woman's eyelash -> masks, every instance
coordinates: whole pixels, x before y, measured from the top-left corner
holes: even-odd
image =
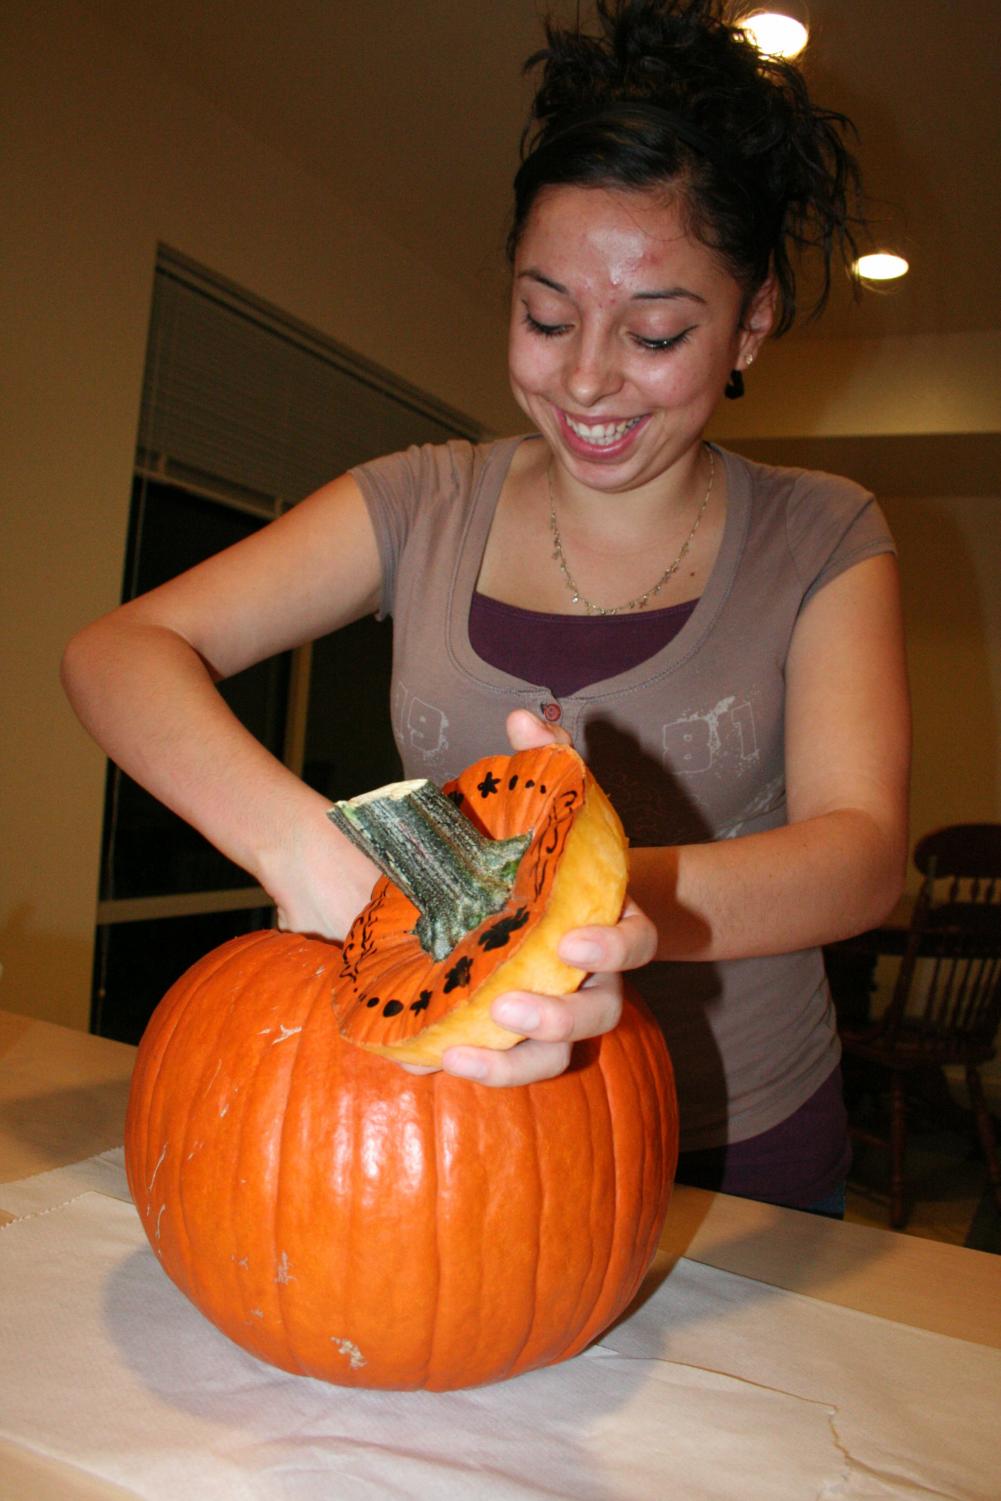
[[[663,352],[680,346],[687,342],[692,330],[689,328],[676,335],[661,339],[654,339],[635,336],[635,340],[643,349],[655,353]]]
[[[546,338],[552,338],[558,336],[566,330],[567,324],[546,324],[537,320],[526,310],[524,314],[524,321],[527,327],[534,333]]]
[[[638,335],[634,336],[634,342],[643,350],[653,353],[661,353],[680,346],[687,341],[692,330],[689,328],[676,335],[661,339],[646,338]],[[528,329],[533,333],[544,338],[555,338],[567,331],[569,324],[548,324],[541,322],[525,310],[523,320]]]

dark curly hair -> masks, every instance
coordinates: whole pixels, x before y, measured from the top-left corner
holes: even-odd
[[[856,233],[862,226],[860,173],[846,140],[855,130],[846,116],[813,104],[800,70],[790,62],[761,56],[738,24],[741,10],[722,0],[596,0],[596,34],[546,23],[547,46],[527,60],[524,71],[543,70],[522,140],[508,253],[512,260],[536,195],[548,185],[611,186],[641,190],[667,186],[680,192],[690,231],[717,254],[750,298],[771,273],[778,287],[776,335],[786,332],[796,319],[796,263],[803,251],[819,252],[822,282],[811,316],[818,315],[828,298],[835,259],[850,264],[857,252]]]

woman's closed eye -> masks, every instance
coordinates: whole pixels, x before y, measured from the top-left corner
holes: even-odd
[[[571,325],[564,323],[557,323],[553,324],[545,323],[537,319],[526,309],[524,313],[524,323],[531,332],[545,338],[551,338],[556,337],[568,331]]]
[[[694,324],[677,334],[661,337],[653,337],[632,333],[630,337],[636,346],[643,350],[654,354],[663,353],[679,347],[687,341],[694,328]],[[572,329],[572,323],[547,323],[537,318],[525,308],[523,316],[523,322],[530,332],[540,337],[550,339],[564,335]]]
[[[641,348],[652,353],[660,353],[677,348],[687,342],[694,328],[694,325],[674,335],[657,338],[639,335],[632,335],[634,342]]]

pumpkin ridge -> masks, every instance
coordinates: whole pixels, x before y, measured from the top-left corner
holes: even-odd
[[[636,1032],[629,1017],[622,1018],[631,1025],[617,1027],[612,1035],[616,1044],[614,1061],[612,1051],[602,1049],[597,1060],[608,1105],[612,1151],[611,1155],[615,1208],[612,1222],[618,1232],[621,1219],[620,1208],[624,1192],[629,1200],[646,1204],[651,1189],[670,1190],[670,1179],[654,1163],[653,1174],[643,1171],[643,1160],[649,1158],[649,1132],[643,1121],[633,1135],[639,1139],[622,1140],[634,1118],[622,1104],[622,1090],[616,1087],[612,1064],[621,1072],[624,1063],[630,1079],[630,1094],[635,1104],[647,1097],[646,1079],[659,1077],[642,1039],[640,1046],[645,1068],[638,1069],[633,1044]],[[594,1299],[589,1317],[575,1340],[569,1346],[568,1357],[581,1353],[626,1310],[642,1283],[656,1246],[667,1205],[666,1198],[662,1212],[648,1216],[650,1228],[641,1238],[642,1224],[636,1222],[623,1228],[633,1232],[627,1246],[617,1233],[612,1239],[599,1293]],[[623,1181],[620,1164],[624,1155],[634,1172],[628,1187]],[[615,1109],[614,1096],[619,1099],[619,1110]],[[638,1148],[639,1158],[633,1161]]]
[[[173,1280],[177,1281],[180,1266],[192,1268],[201,1264],[200,1245],[191,1228],[182,1180],[183,1164],[189,1160],[188,1151],[196,1119],[196,1107],[184,1113],[177,1150],[165,1159],[166,1175],[174,1186],[170,1197],[174,1222],[166,1228],[177,1244],[169,1259],[166,1246],[154,1247]],[[219,963],[193,985],[171,991],[177,1024],[171,1035],[170,1044],[181,1043],[186,1054],[191,1045],[191,1031],[205,1033],[213,1027],[213,1043],[224,1030],[226,1017],[219,1008],[204,1005],[205,987],[217,984],[226,970],[236,966],[245,945],[239,938],[219,952]],[[197,1107],[204,1096],[206,1075],[216,1048],[205,1048],[203,1067],[191,1082],[191,1097]],[[168,1045],[160,1062],[157,1079],[166,1077],[175,1048]],[[151,1101],[150,1119],[154,1118],[153,1107],[162,1105],[164,1092],[161,1088]],[[192,1269],[187,1275],[189,1285],[198,1289],[200,1279]],[[160,1225],[149,1226],[158,1241]],[[166,1154],[170,1143],[165,1139],[161,1150]],[[230,999],[229,1014],[236,1008]]]
[[[281,1187],[287,1168],[288,1128],[291,1122],[289,1102],[296,1096],[297,1074],[300,1070],[303,1052],[301,1044],[305,1029],[320,1006],[326,1006],[327,1000],[317,986],[301,1020],[285,1084],[285,1107],[282,1112],[277,1145],[277,1166],[271,1253],[272,1261],[277,1255],[275,1306],[279,1316],[286,1346],[296,1356],[299,1372],[304,1370],[299,1344],[297,1323],[294,1306],[295,1296],[288,1289],[290,1283],[279,1280],[277,1270],[281,1256],[285,1254],[281,1247],[283,1227],[281,1223],[284,1198]],[[237,1160],[242,1160],[242,1149]]]
[[[130,1150],[126,1155],[126,1176],[135,1205],[144,1219],[140,1200],[150,1153],[151,1117],[154,1100],[157,1096],[156,1083],[163,1061],[184,1017],[184,1010],[176,998],[180,993],[177,988],[183,976],[169,990],[175,998],[173,1002],[159,1005],[143,1035],[143,1052],[137,1060],[135,1071],[153,1078],[152,1095],[148,1098],[137,1090],[130,1090],[126,1135],[130,1142]],[[214,952],[213,974],[227,961],[221,949]],[[141,1127],[142,1139],[136,1144],[133,1133]],[[139,1105],[140,1099],[144,1107],[140,1116]],[[133,1176],[137,1171],[140,1175],[137,1181]]]
[[[611,1215],[598,1213],[594,1198],[598,1191],[597,1174],[591,1172],[591,1191],[587,1203],[588,1217],[585,1229],[589,1242],[588,1276],[580,1278],[580,1290],[574,1312],[570,1347],[576,1354],[581,1335],[587,1328],[594,1309],[604,1299],[610,1266],[612,1262],[620,1210],[619,1180],[615,1152],[607,1152],[607,1143],[615,1131],[609,1104],[607,1080],[600,1059],[607,1047],[593,1050],[593,1058],[598,1064],[587,1073],[587,1085],[582,1077],[580,1083],[586,1097],[585,1119],[588,1127],[587,1155],[589,1163],[603,1168],[606,1157],[611,1197]],[[600,1153],[596,1150],[595,1111],[599,1106],[602,1113],[602,1135],[606,1148]],[[618,1040],[608,1034],[610,1047]]]
[[[246,1285],[239,1276],[241,1251],[236,1221],[240,1199],[238,1178],[244,1150],[243,1132],[249,1100],[246,1094],[239,1104],[239,1129],[229,1115],[233,1104],[228,1100],[221,1135],[228,1145],[236,1181],[227,1183],[227,1190],[222,1193],[220,1183],[213,1184],[213,1199],[225,1206],[225,1226],[213,1258],[204,1256],[204,1246],[199,1242],[199,1256],[187,1258],[191,1266],[203,1265],[212,1276],[201,1288],[201,1296],[214,1311],[219,1307],[223,1287],[229,1287],[228,1297],[241,1307],[244,1321],[252,1328],[253,1310]],[[208,1070],[212,1054],[217,1052],[239,1013],[251,986],[255,992],[266,988],[279,955],[270,948],[265,951],[263,970],[248,976],[244,962],[246,945],[233,955],[234,974],[230,977],[230,997],[226,1013],[214,1015],[213,1047],[207,1051],[206,1064],[193,1095],[199,1109],[188,1112],[185,1124],[185,1146],[192,1128],[205,1129],[209,1116],[210,1092],[219,1071],[218,1065],[209,1077]],[[193,996],[193,1001],[200,1001],[212,977],[206,977]],[[178,1194],[187,1231],[189,1221],[185,1215],[185,1196]],[[232,1331],[223,1323],[223,1332],[232,1339]],[[260,1343],[253,1341],[251,1348],[257,1353]],[[225,1247],[229,1249],[229,1258],[225,1258]]]
[[[496,1379],[508,1379],[517,1373],[531,1348],[531,1342],[540,1319],[539,1286],[541,1267],[545,1254],[545,1233],[547,1202],[544,1177],[540,1160],[540,1144],[545,1138],[541,1131],[536,1094],[526,1091],[522,1102],[530,1124],[531,1158],[533,1177],[535,1212],[530,1218],[534,1238],[530,1256],[531,1291],[528,1301],[531,1311],[519,1344],[513,1348],[503,1370]]]
[[[592,1251],[591,1264],[595,1264],[598,1252],[593,1226],[602,1228],[610,1222],[611,1228],[603,1245],[601,1257],[603,1263],[599,1276],[599,1286],[596,1293],[592,1291],[589,1301],[591,1308],[604,1297],[606,1284],[614,1246],[614,1227],[618,1225],[621,1199],[616,1157],[614,1151],[609,1156],[612,1211],[610,1221],[607,1212],[601,1213],[599,1204],[595,1202],[598,1190],[595,1183],[589,1203]],[[604,1140],[614,1139],[615,1126],[610,1106],[608,1081],[601,1063],[603,1050],[597,1050],[597,1073],[600,1089],[594,1088],[587,1116],[589,1135],[589,1150],[593,1158],[595,1154],[596,1136],[594,1113],[599,1100],[602,1111],[602,1136]],[[583,1308],[575,1326],[578,1332],[588,1327],[589,1310]]]
[[[249,1131],[253,1129],[256,1112],[255,1086],[260,1078],[263,1046],[256,1045],[252,1059],[251,1080],[245,1090],[236,1089],[241,1098],[235,1109],[232,1095],[225,1103],[225,1134],[230,1142],[231,1163],[227,1192],[221,1194],[229,1211],[224,1240],[216,1262],[216,1275],[220,1286],[228,1283],[231,1298],[243,1307],[243,1315],[251,1328],[256,1312],[249,1302],[249,1285],[240,1278],[240,1263],[242,1259],[242,1238],[237,1227],[242,1207],[240,1179]],[[279,946],[267,953],[263,970],[251,976],[242,968],[239,991],[234,991],[231,1013],[238,1012],[245,996],[255,1000],[258,991],[267,996],[273,984],[273,974],[286,959],[291,945],[279,940]],[[270,1307],[261,1310],[261,1339],[252,1340],[252,1347],[258,1353],[270,1343],[270,1322],[279,1300],[275,1296]],[[264,1249],[262,1261],[272,1263],[275,1250],[275,1226],[260,1225],[260,1233],[270,1235],[271,1244]],[[256,1278],[259,1269],[255,1265],[250,1269]],[[212,1305],[218,1304],[219,1294],[217,1290]],[[227,1246],[230,1253],[226,1259],[224,1254]],[[213,1074],[209,1087],[216,1081]]]
[[[538,1148],[540,1137],[540,1123],[534,1096],[528,1095],[528,1110],[532,1123],[533,1161],[536,1171],[537,1198],[540,1209],[535,1218],[536,1240],[532,1257],[532,1279],[530,1303],[531,1315],[520,1349],[513,1353],[504,1373],[504,1380],[516,1374],[530,1349],[539,1321],[540,1311],[540,1267],[545,1254],[544,1233],[546,1200]]]
[[[217,982],[226,969],[237,969],[242,959],[244,944],[235,951],[231,949],[218,969],[203,977],[184,999],[182,1026],[186,1022],[189,1028],[211,1031],[212,1044],[206,1048],[204,1065],[192,1083],[192,1100],[200,1107],[211,1081],[206,1079],[220,1037],[225,1033],[227,1020],[232,1018],[237,1008],[237,997],[231,994],[227,1011],[206,1005],[204,1000],[206,988]],[[187,1208],[187,1197],[183,1191],[180,1176],[182,1164],[188,1160],[189,1145],[199,1120],[197,1109],[185,1112],[176,1162],[176,1188],[172,1197],[177,1211],[179,1241],[183,1239],[184,1249],[179,1246],[177,1254],[185,1267],[201,1267],[201,1245],[193,1232]],[[201,1279],[192,1270],[189,1274],[193,1285],[198,1289]],[[201,1296],[205,1296],[204,1288],[200,1288]],[[186,1048],[189,1039],[183,1038]]]
[[[651,1160],[651,1145],[645,1123],[638,1133],[638,1143],[633,1144],[637,1181],[641,1195],[650,1178],[660,1181],[659,1164]],[[638,1100],[644,1099],[642,1072],[650,1071],[650,1059],[640,1049],[640,1058],[634,1045],[635,1038],[631,1035],[621,1037],[623,1058],[628,1068],[634,1097]],[[620,1305],[619,1312],[631,1301],[641,1282],[649,1260],[645,1238],[640,1237],[641,1226],[636,1224],[630,1247],[630,1259],[634,1266],[633,1285]],[[638,1264],[640,1271],[634,1270]]]
[[[426,1154],[426,1161],[433,1161],[434,1182],[433,1189],[434,1216],[433,1255],[434,1271],[433,1312],[421,1387],[430,1385],[436,1372],[439,1346],[442,1336],[443,1313],[442,1302],[442,1269],[446,1259],[446,1240],[442,1232],[442,1178],[440,1158],[443,1146],[441,1128],[441,1102],[435,1091],[429,1095],[430,1110],[425,1110],[425,1115],[430,1115],[430,1127],[435,1150],[433,1154]]]

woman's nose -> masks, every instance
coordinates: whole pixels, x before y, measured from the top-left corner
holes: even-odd
[[[581,406],[590,406],[621,389],[623,378],[616,359],[614,347],[602,340],[589,340],[578,343],[571,351],[565,375],[565,383],[568,394]]]

